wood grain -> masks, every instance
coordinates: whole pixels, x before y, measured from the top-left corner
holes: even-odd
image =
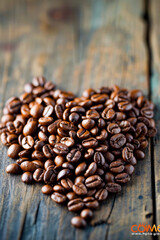
[[[151,84],[151,88],[152,98],[155,104],[155,115],[156,125],[158,132],[156,136],[153,140],[153,155],[155,179],[155,191],[156,199],[155,203],[156,213],[156,221],[158,225],[160,221],[160,174],[159,169],[160,159],[159,155],[160,143],[160,134],[159,136],[160,130],[160,44],[159,46],[160,40],[160,31],[159,27],[160,17],[159,12],[160,6],[160,2],[156,0],[151,1],[151,11],[150,11],[152,27],[151,35],[151,39],[152,59],[152,69]]]
[[[48,79],[54,81],[61,89],[71,90],[80,95],[84,89],[89,87],[96,88],[106,85],[112,86],[116,83],[122,87],[135,88],[141,88],[148,95],[147,70],[147,54],[144,40],[145,24],[141,18],[144,8],[141,0],[114,0],[86,1],[82,2],[77,0],[73,1],[52,0],[40,1],[36,0],[24,1],[17,0],[13,1],[2,0],[0,6],[1,21],[0,26],[0,51],[1,85],[0,92],[1,112],[7,98],[13,95],[18,95],[22,92],[24,83],[30,81],[34,75],[45,75]],[[11,161],[6,154],[6,148],[0,145],[0,166],[1,170],[0,181],[0,235],[2,240],[19,239],[69,240],[102,239],[131,239],[131,224],[152,223],[152,208],[150,152],[146,151],[146,159],[138,164],[135,174],[129,184],[123,188],[122,193],[116,196],[110,196],[107,202],[102,205],[99,210],[95,212],[95,217],[86,230],[76,230],[70,226],[71,213],[68,213],[66,207],[58,206],[47,197],[40,193],[41,185],[27,186],[20,182],[20,176],[8,176],[5,172],[5,168]],[[53,9],[60,9],[62,14],[67,4],[68,17],[63,16],[57,21],[53,16]]]

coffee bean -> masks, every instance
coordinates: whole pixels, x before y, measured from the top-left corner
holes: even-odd
[[[89,118],[94,119],[92,120],[96,120],[100,118],[100,117],[99,113],[95,110],[88,110],[86,113],[86,117]]]
[[[20,145],[15,143],[15,144],[10,145],[7,152],[8,156],[9,157],[15,159],[16,159],[18,158],[18,154],[21,150],[21,146]]]
[[[90,136],[90,132],[88,130],[81,128],[77,131],[77,137],[80,139],[85,139],[89,137]]]
[[[64,179],[61,180],[61,185],[68,191],[72,189],[73,186],[73,182],[68,178]]]
[[[102,115],[103,119],[110,120],[114,119],[115,115],[115,113],[114,109],[111,109],[105,108],[102,113]]]
[[[57,176],[57,181],[58,181],[69,176],[70,174],[70,170],[68,169],[64,169],[60,171]]]
[[[82,218],[87,220],[87,221],[92,219],[93,215],[93,212],[89,209],[87,208],[82,210],[80,215]]]
[[[86,221],[82,218],[78,216],[77,216],[75,218],[74,216],[71,220],[71,223],[74,227],[79,228],[83,228],[87,225]]]
[[[84,184],[82,183],[77,183],[73,185],[73,191],[78,195],[83,195],[87,194],[87,190]]]
[[[24,137],[22,140],[22,146],[23,148],[28,150],[29,149],[33,148],[34,144],[34,140],[33,137],[28,135],[29,136]]]
[[[21,173],[21,169],[19,165],[15,163],[11,163],[13,164],[8,165],[6,169],[6,172],[12,174],[17,174]]]
[[[68,210],[74,212],[81,211],[79,210],[83,209],[84,205],[84,203],[81,198],[77,198],[69,201],[67,207],[68,205]]]
[[[105,189],[100,189],[96,192],[95,197],[96,199],[100,201],[103,201],[107,199],[108,195],[108,191]]]
[[[76,177],[74,182],[75,184],[80,183],[84,183],[85,179],[84,176],[80,176]]]
[[[87,187],[88,188],[94,188],[100,185],[102,181],[101,177],[97,175],[93,175],[93,176],[88,177],[85,182],[85,184]]]
[[[92,162],[88,167],[85,173],[84,174],[85,177],[88,177],[94,175],[97,170],[97,166],[96,162]]]
[[[119,159],[119,161],[117,158],[117,160],[110,163],[109,167],[111,172],[114,173],[119,173],[123,172],[124,168],[124,164],[123,160]]]
[[[56,143],[54,146],[53,150],[56,154],[60,155],[64,155],[68,153],[69,149],[65,144],[60,143]]]
[[[21,177],[22,182],[26,183],[27,184],[31,184],[33,181],[33,174],[30,172],[24,172]]]
[[[41,190],[43,194],[47,195],[51,195],[53,192],[53,188],[49,185],[44,185]]]
[[[121,191],[121,185],[120,185],[116,183],[111,182],[107,183],[106,187],[107,191],[113,193],[117,193]]]
[[[51,199],[55,202],[60,204],[65,202],[67,200],[66,196],[60,193],[56,192],[55,192],[51,195]]]
[[[56,184],[58,185],[54,185],[53,189],[55,192],[62,193],[62,194],[65,193],[65,188],[63,186]]]
[[[99,152],[96,152],[94,155],[94,162],[98,164],[99,166],[103,166],[105,163],[105,159],[103,155]]]
[[[85,205],[85,207],[89,208],[90,209],[97,209],[99,206],[99,202],[98,201],[93,198],[95,197],[87,197],[83,199],[83,201]]]
[[[88,130],[88,129],[92,129],[95,125],[95,121],[92,119],[86,119],[82,121],[82,127]]]
[[[116,182],[121,183],[125,183],[129,181],[130,181],[130,176],[126,173],[121,173],[117,175],[116,176],[115,178]]]
[[[69,199],[67,200],[72,200],[78,198],[78,196],[73,192],[68,192],[66,195],[66,197]]]
[[[55,183],[56,178],[56,174],[54,169],[52,168],[49,169],[48,168],[44,174],[44,181],[46,184],[53,185],[54,181]]]
[[[121,130],[119,126],[117,125],[119,124],[114,123],[110,123],[107,128],[107,131],[112,134],[117,134],[121,132]]]
[[[37,167],[33,162],[29,161],[23,161],[20,166],[23,171],[28,172],[34,172],[37,168]]]
[[[72,149],[67,155],[66,157],[67,161],[71,162],[72,163],[78,162],[80,160],[81,156],[81,152],[80,151],[76,149]]]
[[[124,135],[120,133],[121,134],[116,134],[111,137],[110,139],[110,143],[111,147],[118,149],[122,147],[126,142],[126,139]]]
[[[37,182],[42,182],[43,180],[44,175],[45,171],[43,169],[39,168],[38,169],[37,168],[33,174],[33,179]]]
[[[80,163],[76,168],[75,171],[75,175],[78,176],[84,173],[87,167],[87,164],[84,162]]]
[[[94,138],[89,138],[82,141],[82,146],[86,148],[94,148],[98,145],[98,141]]]
[[[69,137],[66,137],[62,138],[60,142],[63,144],[64,144],[68,147],[70,147],[74,146],[75,142],[74,139],[73,139]]]

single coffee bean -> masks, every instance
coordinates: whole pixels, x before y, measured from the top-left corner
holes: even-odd
[[[6,172],[12,174],[17,174],[21,173],[21,169],[19,165],[15,163],[11,163],[13,164],[8,165],[6,169]]]
[[[82,146],[86,148],[94,148],[98,145],[98,141],[94,138],[89,138],[82,141]]]
[[[132,175],[133,174],[134,170],[135,169],[133,165],[129,164],[126,164],[124,168],[124,170],[127,174]]]
[[[113,193],[117,193],[121,191],[121,185],[117,184],[118,183],[108,182],[106,186],[107,191]]]
[[[73,139],[69,137],[66,137],[62,138],[60,142],[63,144],[64,144],[68,147],[70,147],[74,146],[75,142],[74,139]]]
[[[96,201],[94,197],[87,197],[83,199],[83,201],[85,205],[85,207],[89,208],[90,209],[97,209],[99,206],[99,202],[97,200]]]
[[[126,139],[124,135],[120,133],[121,134],[116,134],[111,137],[110,139],[110,143],[111,147],[116,148],[114,149],[119,149],[120,148],[126,143]]]
[[[18,155],[21,150],[21,146],[20,145],[15,143],[15,144],[10,145],[7,152],[8,156],[9,157],[15,159],[19,158],[18,157]]]
[[[87,225],[86,221],[81,217],[78,216],[74,217],[71,219],[71,223],[74,227],[79,228],[83,228]]]
[[[61,194],[65,193],[65,188],[62,186],[58,184],[56,185],[54,185],[53,190],[56,192],[63,193]]]
[[[117,125],[119,124],[114,123],[110,123],[107,128],[107,131],[112,134],[117,134],[121,132],[121,130],[119,126]]]
[[[116,182],[121,183],[125,183],[129,181],[130,181],[130,176],[126,173],[121,173],[115,176],[115,178]]]
[[[77,132],[77,137],[80,139],[85,139],[89,137],[90,136],[90,132],[87,130],[83,128],[80,128]]]
[[[44,174],[44,178],[43,176],[44,180],[44,181],[46,184],[53,185],[56,179],[56,174],[54,169],[52,168],[49,169],[48,168]]]
[[[70,170],[68,169],[64,169],[60,171],[59,172],[57,176],[57,181],[58,181],[69,176],[70,174]]]
[[[33,162],[29,161],[23,161],[20,166],[23,171],[28,172],[34,172],[37,168],[37,167]]]
[[[92,129],[95,125],[95,121],[92,119],[86,119],[82,121],[82,127],[88,130],[88,129]]]
[[[67,155],[66,158],[68,162],[74,163],[79,161],[81,157],[81,152],[80,151],[76,149],[72,149]]]
[[[92,219],[93,215],[93,211],[89,210],[91,209],[86,208],[82,210],[80,215],[82,218],[87,220],[87,221]]]
[[[128,147],[125,147],[122,151],[122,156],[124,161],[127,162],[131,162],[133,157],[133,150]]]
[[[73,185],[73,191],[78,195],[83,195],[87,194],[87,190],[84,184],[82,183],[77,183]]]
[[[97,175],[94,175],[89,177],[85,180],[85,184],[87,188],[94,188],[100,185],[102,181],[101,177]]]
[[[76,212],[81,210],[82,208],[83,210],[84,204],[84,203],[81,198],[77,198],[69,201],[67,206],[69,211]]]
[[[74,193],[76,192],[68,192],[66,195],[66,198],[67,196],[68,200],[72,200],[78,198],[78,196]]]
[[[43,194],[47,195],[51,195],[53,192],[53,188],[49,185],[44,185],[41,190]]]
[[[135,150],[134,153],[135,157],[139,160],[146,158],[145,157],[145,153],[143,151],[139,150]]]
[[[107,190],[102,188],[103,189],[100,189],[96,192],[95,197],[98,201],[103,201],[107,199],[108,195],[108,191]]]
[[[85,179],[84,176],[80,176],[76,177],[74,182],[75,184],[80,183],[84,183]]]
[[[124,163],[122,159],[117,159],[117,160],[110,163],[109,167],[111,172],[114,173],[119,173],[123,172],[124,168]]]
[[[23,148],[28,150],[29,149],[33,148],[34,144],[34,140],[33,137],[28,135],[29,136],[24,137],[22,140],[22,146]]]
[[[87,164],[84,162],[81,163],[76,167],[75,172],[76,177],[77,176],[82,175],[85,171],[87,167]]]
[[[69,148],[64,144],[60,143],[56,143],[54,146],[53,150],[56,154],[60,155],[64,155],[68,153],[69,152]]]
[[[37,182],[42,182],[43,180],[44,175],[45,171],[43,169],[39,168],[38,169],[37,168],[33,174],[33,179]]]
[[[51,199],[55,202],[60,204],[65,202],[67,200],[66,196],[60,193],[56,192],[55,192],[51,195]]]
[[[101,154],[103,153],[97,152],[94,154],[94,162],[98,164],[99,166],[103,166],[105,163],[105,159],[103,155]]]
[[[72,189],[73,186],[73,182],[68,178],[64,179],[61,180],[61,185],[68,191]]]
[[[97,170],[97,166],[96,162],[92,162],[92,164],[91,162],[87,169],[85,173],[84,174],[85,177],[88,177],[94,175]]]
[[[33,174],[30,172],[26,172],[22,174],[21,178],[22,182],[23,182],[27,184],[31,184],[33,181]]]

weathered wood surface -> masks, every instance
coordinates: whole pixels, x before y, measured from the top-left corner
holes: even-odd
[[[45,75],[49,80],[53,80],[60,88],[73,91],[79,95],[87,87],[97,88],[106,85],[111,86],[116,83],[123,87],[143,89],[146,95],[150,92],[147,77],[147,50],[144,38],[146,25],[142,18],[144,10],[143,1],[137,0],[105,0],[81,1],[48,0],[42,1],[35,0],[25,1],[18,0],[12,1],[1,0],[0,9],[0,81],[1,86],[0,91],[1,113],[5,101],[11,96],[22,93],[24,83],[31,80],[34,75]],[[147,223],[152,224],[153,218],[153,207],[151,173],[151,155],[149,149],[146,153],[146,160],[139,163],[130,183],[124,187],[122,193],[116,196],[109,197],[107,202],[103,204],[95,214],[95,218],[85,230],[76,230],[70,226],[71,214],[64,207],[58,206],[40,192],[41,186],[37,185],[27,186],[20,182],[20,176],[8,176],[5,172],[5,168],[11,161],[6,154],[6,148],[0,145],[0,166],[1,170],[0,179],[0,239],[5,240],[15,239],[74,240],[96,239],[107,240],[131,239],[140,238],[131,235],[131,228],[133,224]],[[67,14],[57,15],[58,21],[53,18],[53,10],[66,8],[68,6]],[[147,239],[152,239],[152,236],[147,236]],[[158,157],[158,144],[156,152]],[[146,240],[145,236],[139,237]]]
[[[155,216],[157,224],[159,224],[160,222],[160,173],[159,169],[160,159],[160,134],[159,136],[160,130],[160,29],[159,25],[160,19],[159,11],[160,7],[160,2],[157,0],[153,0],[151,6],[150,12],[151,18],[151,40],[152,60],[152,67],[151,86],[152,98],[155,103],[156,107],[156,115],[155,113],[156,124],[158,132],[153,142],[153,148],[154,150],[153,155],[155,178],[155,198],[156,216]]]

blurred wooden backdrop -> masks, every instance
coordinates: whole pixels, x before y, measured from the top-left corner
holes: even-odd
[[[86,88],[90,87],[97,88],[103,85],[110,86],[116,83],[123,87],[142,89],[156,104],[156,119],[158,130],[157,136],[150,142],[145,161],[139,162],[134,175],[130,183],[124,187],[122,193],[108,199],[95,214],[95,218],[85,230],[76,230],[70,226],[71,213],[68,213],[66,208],[58,206],[48,197],[41,195],[41,185],[25,186],[20,180],[20,176],[8,176],[5,172],[6,166],[11,162],[6,153],[7,149],[0,144],[0,240],[8,240],[24,239],[53,240],[99,240],[146,239],[146,236],[131,236],[131,228],[132,224],[160,224],[160,174],[159,170],[160,154],[159,128],[160,122],[160,30],[159,26],[160,18],[160,0],[88,0],[84,1],[76,0],[1,0],[0,5],[0,106],[1,116],[4,103],[11,95],[19,95],[23,90],[24,83],[30,81],[34,75],[44,75],[47,79],[55,82],[61,89],[72,90],[78,95]],[[154,236],[147,236],[151,240]]]

